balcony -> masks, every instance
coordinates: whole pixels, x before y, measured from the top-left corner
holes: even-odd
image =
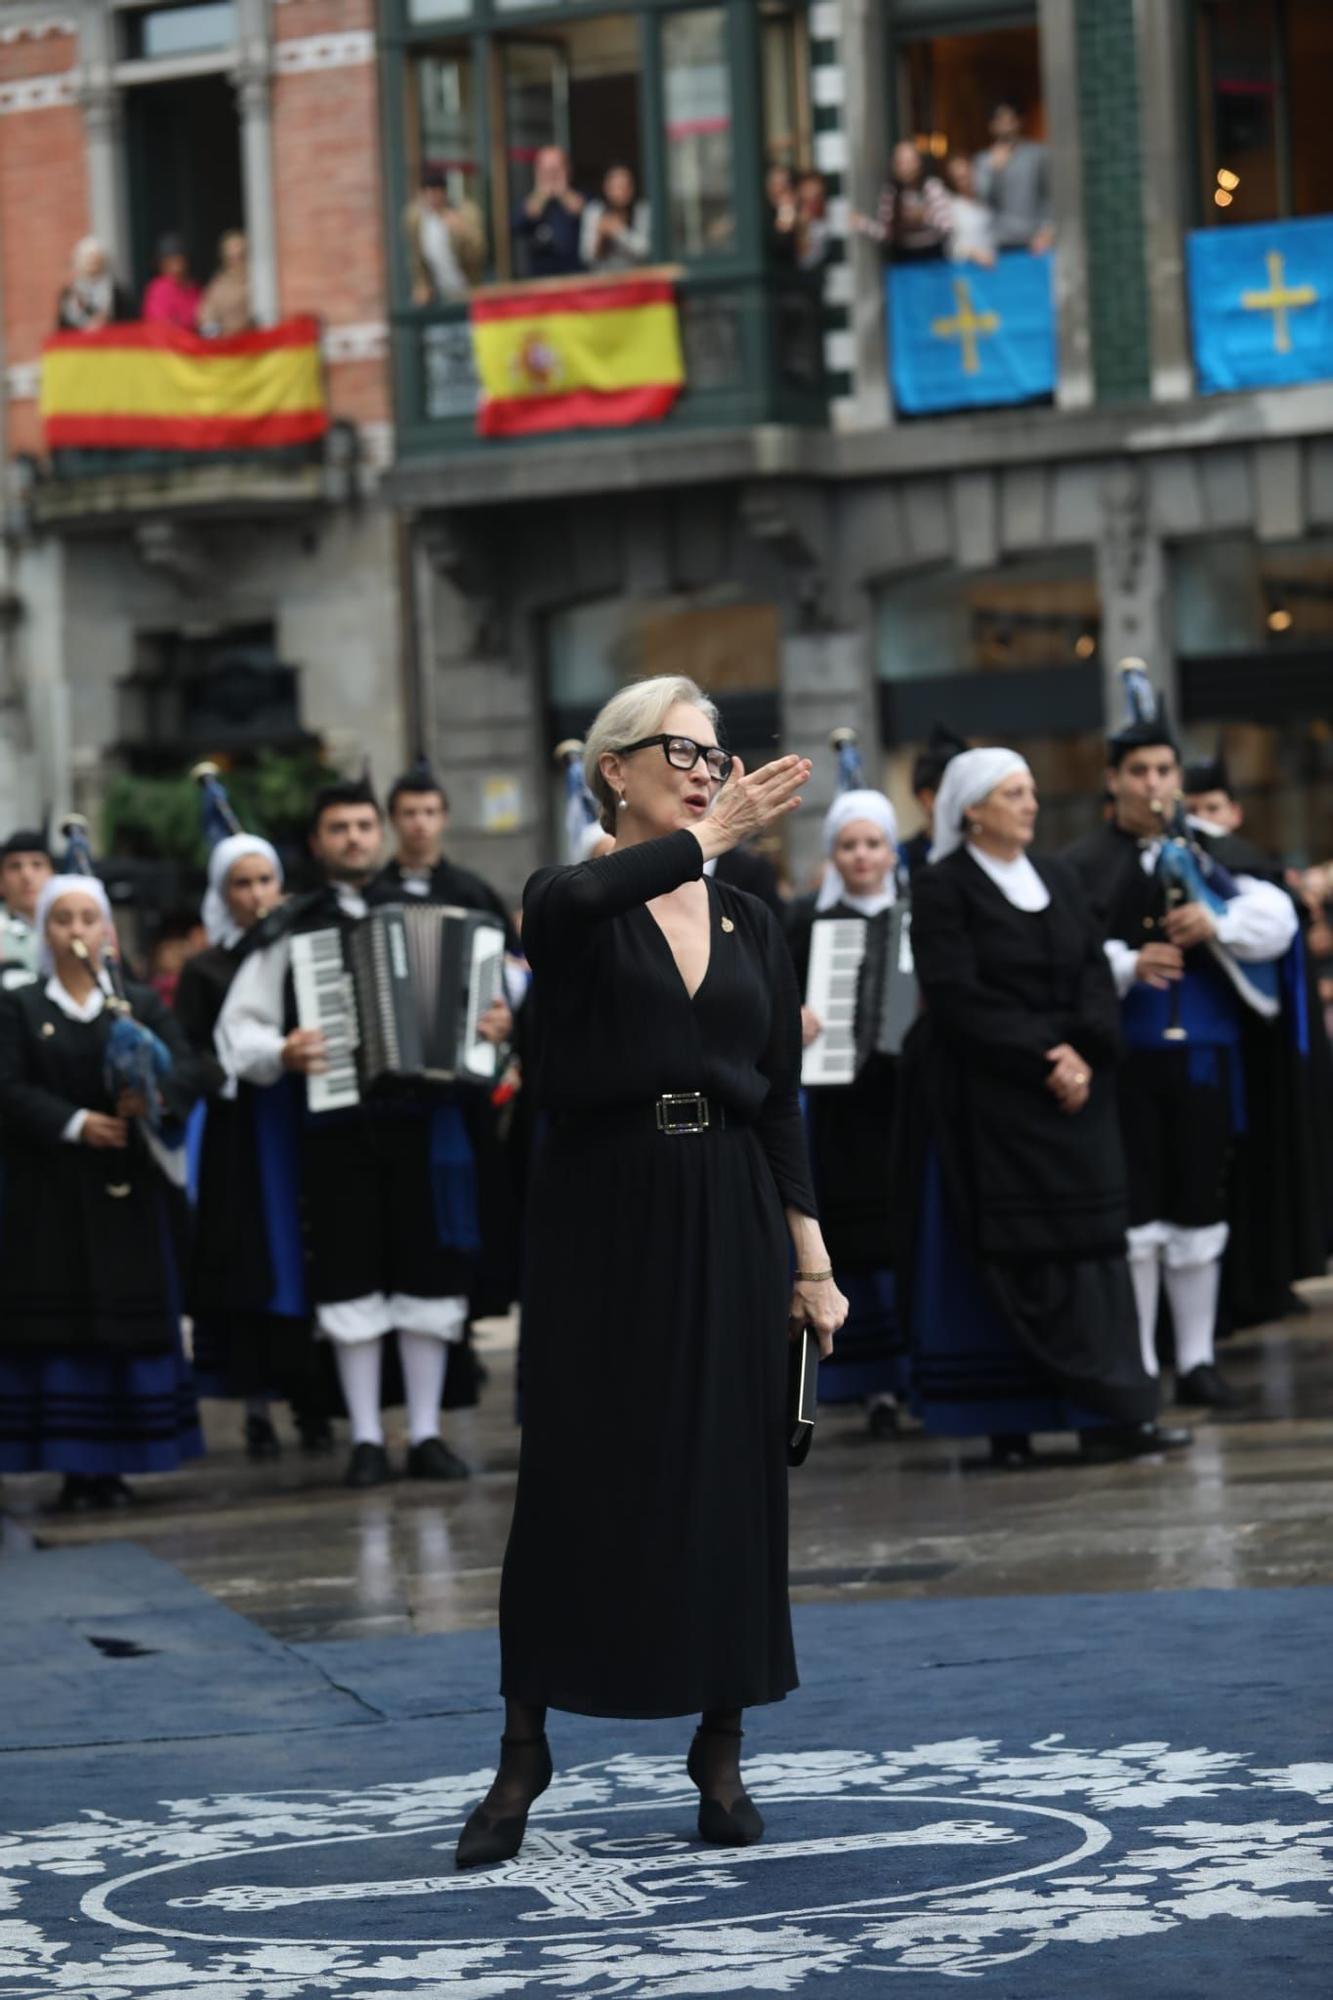
[[[793,272],[742,274],[694,270],[676,276],[685,387],[667,416],[649,427],[635,427],[639,437],[661,439],[705,431],[748,429],[760,425],[823,425],[827,416],[823,352],[823,307],[818,283]],[[399,460],[413,461],[470,455],[520,454],[541,443],[578,444],[580,452],[613,450],[626,437],[623,429],[544,431],[536,438],[490,438],[479,435],[477,419],[481,395],[467,303],[398,311],[392,316]],[[538,304],[550,288],[535,283],[526,289]]]

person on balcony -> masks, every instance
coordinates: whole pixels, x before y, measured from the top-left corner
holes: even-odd
[[[592,273],[633,269],[647,262],[650,254],[650,210],[646,201],[638,199],[634,172],[626,165],[612,165],[604,176],[601,197],[588,202],[581,213],[580,247],[583,264]]]
[[[876,217],[871,218],[854,211],[850,219],[851,229],[880,243],[887,261],[898,263],[940,260],[944,256],[953,221],[948,192],[937,174],[929,171],[916,145],[905,140],[894,147],[889,176],[882,191]]]
[[[1054,237],[1049,200],[1049,157],[1046,145],[1025,139],[1020,115],[1014,106],[1004,101],[994,107],[989,123],[991,146],[976,155],[973,165],[976,196],[990,208],[994,217],[996,240],[1000,250],[1025,249],[1037,253],[1050,249]]]
[[[947,162],[946,173],[952,222],[947,249],[948,258],[955,263],[971,263],[984,268],[993,268],[998,258],[995,215],[988,205],[976,198],[973,166],[969,158],[958,156]]]
[[[456,204],[450,201],[444,169],[427,165],[422,171],[418,195],[405,208],[402,221],[408,250],[412,303],[420,307],[463,300],[483,278],[486,259],[485,229],[480,209],[468,200]]]
[[[114,322],[131,320],[135,317],[132,296],[115,280],[104,248],[96,237],[86,236],[77,243],[72,254],[70,282],[60,291],[57,304],[56,324],[59,331],[96,332]]]
[[[248,264],[248,243],[244,232],[232,230],[220,238],[218,270],[203,294],[198,310],[198,331],[211,338],[224,338],[250,331],[256,324],[253,312]]]
[[[513,234],[526,251],[526,276],[537,279],[574,275],[582,271],[581,234],[584,199],[570,184],[568,157],[559,145],[540,148],[534,162],[534,188],[513,214]]]
[[[821,271],[827,261],[830,245],[827,186],[823,174],[810,168],[799,175],[796,184],[796,202],[799,219],[799,230],[797,260],[801,270],[810,273]]]
[[[179,331],[193,332],[197,330],[201,297],[200,289],[190,278],[188,260],[184,245],[179,235],[167,234],[160,240],[157,253],[157,275],[149,282],[144,294],[141,317],[145,323],[172,327]]]

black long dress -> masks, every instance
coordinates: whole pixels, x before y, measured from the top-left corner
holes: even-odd
[[[1124,1255],[1127,1199],[1114,1084],[1119,1010],[1096,924],[1073,872],[1058,860],[1033,862],[1052,899],[1040,913],[1018,910],[964,848],[920,873],[914,886],[913,946],[925,1008],[904,1049],[899,1266],[909,1293],[918,1402],[935,1429],[974,1432],[1079,1427],[1080,1412],[1131,1424],[1155,1415],[1156,1389],[1142,1367],[1133,1294]],[[1077,1048],[1091,1069],[1090,1100],[1078,1114],[1064,1115],[1047,1089],[1046,1050],[1064,1041]],[[1054,1421],[1033,1412],[1043,1397],[1068,1405]]]
[[[89,1476],[168,1471],[203,1450],[191,1377],[181,1348],[179,1265],[183,1200],[155,1162],[135,1121],[129,1148],[97,1150],[62,1137],[76,1111],[115,1109],[102,1072],[112,1018],[105,1010],[88,1023],[68,1017],[39,983],[0,995],[0,1117],[3,1121],[3,1231],[0,1240],[0,1471],[48,1470]],[[151,989],[128,987],[133,1013],[167,1045],[176,1065],[163,1093],[174,1115],[187,1114],[193,1091],[189,1055],[177,1025]]]
[[[648,902],[701,875],[702,849],[686,831],[577,866],[539,872],[527,886],[523,940],[536,978],[535,1087],[549,1121],[535,1170],[529,1209],[524,1427],[517,1497],[501,1592],[502,1690],[508,1698],[590,1714],[648,1718],[776,1701],[797,1684],[787,1594],[787,1507],[784,1420],[790,1257],[783,1206],[815,1213],[799,1106],[800,1012],[789,955],[774,917],[747,894],[711,882],[711,957],[692,1000]],[[702,1091],[727,1114],[707,1132],[669,1136],[656,1130],[652,1106],[661,1093]]]
[[[244,938],[235,946],[212,945],[185,962],[176,991],[173,1009],[193,1051],[206,1106],[186,1289],[187,1305],[193,1317],[193,1360],[201,1394],[240,1397],[273,1394],[289,1398],[303,1413],[319,1416],[327,1399],[313,1341],[304,1279],[298,1167],[299,1132],[295,1097],[285,1082],[265,1092],[241,1083],[232,1097],[222,1094],[227,1077],[213,1050],[216,1021],[241,961]]]
[[[832,1266],[850,1309],[832,1360],[820,1369],[820,1401],[845,1402],[882,1394],[897,1394],[904,1385],[904,1340],[897,1311],[892,1245],[893,1147],[898,1057],[872,1054],[849,1086],[808,1089],[806,1101],[815,1189]],[[790,904],[786,932],[800,992],[806,992],[813,927],[819,921],[858,917],[857,911],[840,900],[818,915],[814,893]]]

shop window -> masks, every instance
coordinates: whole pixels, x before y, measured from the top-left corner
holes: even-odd
[[[1012,673],[1094,665],[1101,645],[1099,598],[1090,562],[1082,556],[1021,564],[978,576],[964,576],[947,569],[887,586],[881,594],[879,608],[878,669],[882,680],[917,681],[975,673]]]
[[[726,253],[734,248],[736,226],[732,192],[734,169],[726,16],[722,7],[707,7],[667,16],[661,25],[669,237],[673,257],[699,257]]]
[[[1333,65],[1333,10],[1325,0],[1198,0],[1196,53],[1199,113],[1199,204],[1202,222],[1221,225],[1333,212],[1333,132],[1327,116],[1327,80]]]

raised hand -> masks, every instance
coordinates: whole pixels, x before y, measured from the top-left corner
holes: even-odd
[[[762,830],[801,806],[800,791],[812,773],[810,760],[792,755],[774,761],[747,775],[742,759],[736,758],[732,777],[715,802],[709,817],[694,830],[708,858],[727,852],[749,836]]]

